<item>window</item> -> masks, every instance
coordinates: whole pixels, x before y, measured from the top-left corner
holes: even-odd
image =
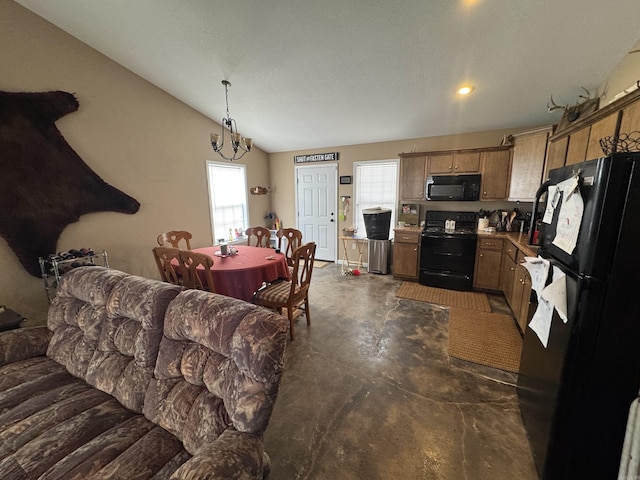
[[[398,160],[388,160],[385,161],[355,162],[354,167],[355,184],[354,189],[354,210],[355,226],[358,230],[359,235],[366,236],[362,209],[379,207],[392,209],[391,226],[395,225],[396,221],[397,198]]]
[[[244,231],[248,226],[247,221],[248,215],[246,177],[246,166],[241,164],[230,164],[207,161],[206,165],[208,182],[213,238],[215,243],[220,239],[228,240],[231,232],[234,239],[236,229]]]

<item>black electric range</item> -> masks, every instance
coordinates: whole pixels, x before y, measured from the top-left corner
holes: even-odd
[[[457,290],[472,290],[477,236],[476,230],[477,220],[477,212],[427,211],[425,215],[425,225],[421,235],[421,248],[419,282],[424,285]]]

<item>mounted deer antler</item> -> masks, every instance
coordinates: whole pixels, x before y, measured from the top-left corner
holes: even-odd
[[[572,122],[576,120],[580,117],[582,109],[590,102],[594,103],[593,102],[597,100],[591,99],[590,93],[585,87],[581,87],[586,93],[586,97],[584,94],[580,94],[576,103],[576,105],[572,106],[564,105],[566,106],[557,105],[551,95],[551,100],[547,103],[547,107],[549,114],[555,110],[559,109],[563,110],[564,114],[569,122]]]
[[[563,106],[559,105],[557,105],[553,99],[553,97],[551,94],[550,100],[547,104],[547,108],[549,113],[553,112],[555,110],[560,109],[567,113],[568,110],[568,105]]]
[[[591,100],[590,92],[585,88],[584,87],[580,87],[586,92],[587,95],[585,96],[581,94],[580,96],[579,94],[579,99],[582,99],[583,102],[585,102],[589,100]],[[576,103],[581,103],[580,100]]]

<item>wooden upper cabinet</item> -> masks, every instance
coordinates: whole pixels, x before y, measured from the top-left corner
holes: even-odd
[[[480,152],[462,152],[460,153],[454,153],[453,166],[453,174],[464,173],[480,173]]]
[[[590,126],[586,126],[573,133],[569,136],[569,140],[565,164],[568,165],[582,162],[586,160],[587,145],[588,145],[590,130]]]
[[[425,200],[426,162],[426,156],[401,157],[400,167],[400,194],[401,200]]]
[[[429,155],[428,160],[428,174],[448,174],[452,173],[453,167],[453,153],[447,153],[443,154],[439,154]]]
[[[572,124],[561,130],[555,132],[550,139],[548,157],[544,178],[546,179],[550,169],[573,164],[602,157],[605,153],[600,146],[600,140],[605,137],[627,134],[636,131],[640,131],[640,90],[637,90],[604,106],[590,114],[579,118]]]
[[[480,173],[480,152],[455,152],[453,153],[441,153],[429,155],[428,162],[428,172],[430,175],[453,174]]]
[[[547,155],[542,181],[546,181],[549,177],[549,171],[553,169],[563,167],[565,163],[565,159],[567,151],[568,140],[568,136],[548,143]]]
[[[585,158],[587,160],[599,158],[605,155],[600,144],[600,139],[609,136],[613,136],[615,133],[618,117],[618,112],[616,112],[598,121],[591,125]]]
[[[640,131],[640,101],[637,101],[627,106],[622,110],[619,134],[627,134],[636,131]]]
[[[511,164],[511,149],[498,151],[484,151],[481,155],[481,200],[503,200],[508,198],[510,168]]]
[[[530,132],[514,135],[513,157],[511,171],[511,178],[508,199],[514,201],[532,201],[541,183],[544,167],[547,149],[547,141],[553,127],[546,127]]]

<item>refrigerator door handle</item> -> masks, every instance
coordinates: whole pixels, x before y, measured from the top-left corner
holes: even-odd
[[[536,192],[534,201],[532,209],[532,215],[529,230],[529,235],[528,244],[533,246],[533,238],[536,224],[536,220],[537,212],[539,201],[542,195],[547,192],[550,185],[552,185],[551,179],[543,182]]]

